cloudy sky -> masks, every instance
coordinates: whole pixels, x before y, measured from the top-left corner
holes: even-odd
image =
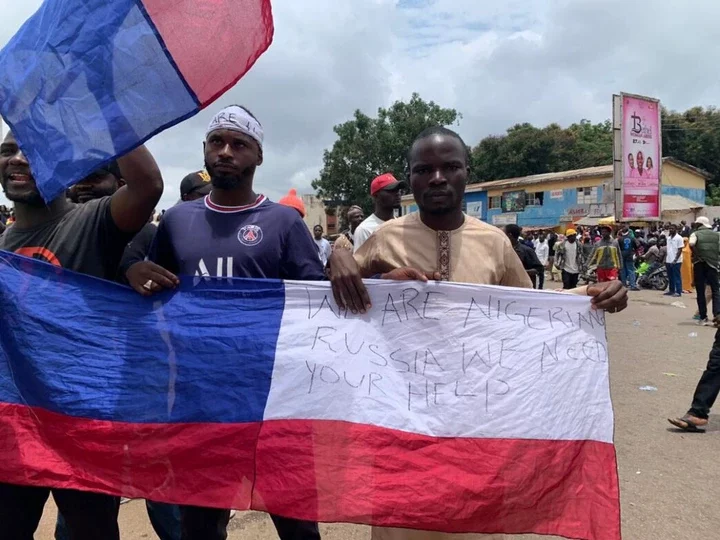
[[[274,44],[242,81],[208,110],[154,138],[149,145],[164,172],[166,190],[159,208],[167,208],[177,201],[179,181],[187,173],[202,166],[201,141],[212,112],[229,103],[246,104],[260,120],[266,132],[265,162],[256,175],[256,190],[276,199],[293,186],[303,193],[312,193],[310,183],[322,166],[322,152],[334,142],[333,126],[350,118],[357,107],[368,114],[419,91],[422,98],[459,110],[463,117],[458,129],[469,145],[489,134],[498,134],[517,122],[568,124],[583,118],[599,122],[610,117],[612,93],[623,91],[659,97],[665,106],[678,110],[697,105],[712,105],[720,102],[720,80],[718,76],[720,4],[717,0],[670,1],[600,0],[275,0],[273,7],[276,28]],[[40,4],[41,0],[0,0],[0,44],[4,44]]]

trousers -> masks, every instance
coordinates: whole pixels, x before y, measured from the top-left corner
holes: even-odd
[[[716,333],[713,345],[709,354],[709,361],[697,385],[693,398],[692,404],[688,413],[699,418],[707,419],[711,409],[715,402],[720,392],[720,329]]]
[[[623,284],[627,287],[636,288],[636,272],[633,260],[629,259],[623,261],[623,266],[620,271],[621,275],[620,279]]]
[[[32,540],[43,513],[44,508],[51,491],[59,511],[64,516],[70,536],[74,540],[120,540],[117,522],[119,507],[119,498],[95,493],[7,484],[0,484],[0,537],[10,540]]]
[[[571,273],[568,272],[564,270],[562,272],[563,290],[569,290],[577,287],[579,278],[579,274]]]
[[[178,505],[174,505],[146,500],[146,509],[152,526],[159,540],[181,540],[181,535],[180,513]],[[55,540],[71,540],[67,525],[62,513],[58,512],[55,533]]]
[[[705,287],[710,286],[712,297],[712,306],[713,318],[717,317],[720,313],[720,284],[718,278],[718,271],[704,262],[700,261],[695,263],[693,268],[695,285],[697,293],[697,301],[698,309],[701,320],[707,319],[707,300],[705,294]]]
[[[182,540],[227,540],[227,527],[230,517],[230,510],[208,508],[189,506],[180,506],[182,529]],[[317,523],[280,517],[270,514],[280,540],[320,540],[320,535]]]
[[[682,294],[681,264],[682,263],[666,263],[667,270],[668,274],[669,288],[669,294]]]

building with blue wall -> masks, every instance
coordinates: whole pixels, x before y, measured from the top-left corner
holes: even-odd
[[[587,222],[614,214],[613,165],[603,166],[472,184],[467,186],[464,201],[465,212],[497,226],[514,223],[526,229],[541,228],[562,228],[579,221]],[[704,206],[706,184],[708,173],[673,158],[663,158],[663,163],[661,184],[663,213],[691,212]],[[416,211],[417,207],[411,195],[403,197],[403,214]]]

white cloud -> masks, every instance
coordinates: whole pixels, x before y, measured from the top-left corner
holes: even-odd
[[[306,193],[322,164],[322,151],[334,142],[333,126],[350,118],[357,107],[369,114],[397,99],[408,99],[413,91],[444,106],[457,108],[464,116],[459,130],[471,145],[487,134],[500,133],[516,122],[568,124],[584,117],[598,122],[610,117],[611,93],[627,91],[659,97],[669,108],[682,109],[695,105],[711,105],[720,93],[720,83],[714,65],[720,50],[715,34],[720,18],[720,4],[714,0],[697,0],[693,3],[655,2],[628,0],[336,0],[274,1],[276,31],[273,46],[235,88],[204,112],[156,137],[149,145],[162,168],[167,188],[160,206],[166,208],[177,200],[179,183],[184,174],[202,166],[201,144],[205,126],[213,112],[226,103],[240,103],[249,107],[263,123],[266,133],[265,162],[256,175],[257,189],[276,199],[293,186]],[[4,43],[39,4],[39,0],[28,0],[19,6],[11,0],[0,0],[0,44]]]

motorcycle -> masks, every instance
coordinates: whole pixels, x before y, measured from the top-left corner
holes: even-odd
[[[644,273],[637,277],[637,286],[644,289],[649,289],[661,291],[665,290],[668,286],[669,282],[667,272],[665,265],[659,265],[655,268],[650,268]]]
[[[636,275],[639,279],[639,277],[644,275],[652,268],[651,264],[645,261],[641,261],[637,266],[636,271]]]

